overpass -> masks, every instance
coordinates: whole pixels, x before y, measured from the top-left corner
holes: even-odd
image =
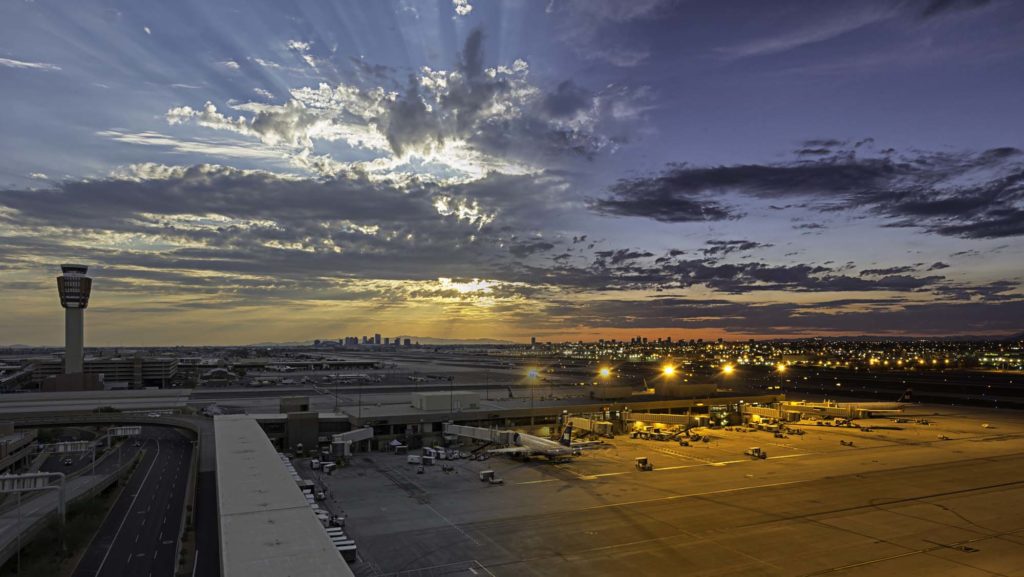
[[[184,409],[192,392],[187,389],[139,389],[141,390],[84,391],[45,393],[16,393],[0,394],[0,416],[11,414],[46,413],[77,411],[91,412],[101,408],[108,408],[123,411],[142,411],[164,409]]]
[[[216,489],[216,448],[213,421],[206,417],[182,414],[152,414],[158,410],[178,410],[184,408],[189,395],[187,390],[139,390],[135,391],[95,391],[52,393],[36,393],[0,395],[0,421],[11,421],[16,429],[34,429],[50,427],[136,425],[171,427],[188,431],[195,435],[197,446],[190,466],[195,473],[189,476],[189,486],[186,491],[186,524],[195,527],[197,550],[202,552],[198,557],[196,575],[215,576],[220,574],[219,565]]]

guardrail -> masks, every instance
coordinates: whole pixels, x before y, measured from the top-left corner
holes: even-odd
[[[195,437],[190,466],[190,472],[188,479],[182,510],[182,514],[175,554],[176,563],[180,563],[184,539],[189,526],[193,526],[196,507],[196,486],[198,474],[199,462],[199,452],[201,440],[201,434],[196,433]],[[176,568],[176,575],[178,571]]]
[[[42,515],[34,522],[21,532],[21,540],[13,539],[8,543],[0,547],[0,565],[4,564],[17,552],[19,545],[23,547],[29,543],[54,520],[59,518],[59,513],[55,509]],[[67,505],[69,509],[75,504],[93,497],[112,485],[131,470],[139,456],[134,458],[95,484],[85,489],[79,494],[69,498]]]

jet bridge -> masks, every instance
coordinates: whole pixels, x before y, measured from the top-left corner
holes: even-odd
[[[667,425],[676,425],[687,426],[700,424],[701,419],[707,420],[706,415],[673,414],[667,413],[650,413],[634,412],[629,414],[626,420],[632,422],[655,423],[659,423]]]
[[[450,423],[444,423],[444,435],[454,435],[497,444],[500,445],[514,445],[515,431],[493,429],[458,425]]]
[[[332,435],[331,444],[332,455],[350,457],[352,453],[351,446],[356,443],[374,438],[374,431],[372,427],[365,427],[356,429],[343,433]]]

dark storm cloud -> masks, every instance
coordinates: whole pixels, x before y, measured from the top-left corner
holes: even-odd
[[[550,187],[562,184],[556,177],[494,175],[471,183],[448,185],[417,181],[407,184],[361,178],[298,179],[261,172],[202,165],[164,170],[160,178],[115,178],[61,183],[45,190],[0,190],[0,221],[21,231],[6,237],[0,261],[21,266],[39,260],[59,262],[70,254],[99,266],[119,267],[126,276],[144,280],[139,268],[181,273],[166,285],[204,290],[219,283],[248,291],[232,275],[254,275],[260,285],[286,293],[297,283],[311,289],[342,279],[429,279],[497,274],[509,256],[509,249],[502,248],[509,230],[523,233],[545,224],[535,211],[554,212]],[[525,252],[550,250],[549,243],[529,242]],[[96,235],[96,247],[65,241]],[[61,234],[35,235],[34,229],[67,231]],[[132,238],[130,243],[115,242],[114,236]]]
[[[520,283],[510,291],[542,290],[542,286],[577,293],[599,290],[669,290],[701,285],[730,295],[773,290],[800,292],[874,291],[916,292],[953,287],[942,276],[916,276],[903,269],[875,270],[872,278],[846,275],[845,268],[811,264],[777,265],[764,262],[722,263],[721,257],[768,246],[751,240],[713,240],[695,251],[671,250],[660,256],[638,247],[587,252],[582,236],[564,237],[576,244],[579,258],[594,257],[588,266],[573,266],[569,258],[547,259],[548,266],[527,265],[520,260],[553,249],[562,241],[539,239],[530,229],[548,233],[564,222],[556,190],[563,190],[563,181],[552,175],[516,176],[495,174],[466,184],[376,181],[361,177],[298,179],[261,172],[202,165],[182,168],[145,168],[160,177],[70,181],[42,190],[0,190],[0,221],[22,232],[6,238],[0,266],[63,260],[70,254],[111,271],[121,283],[114,291],[158,284],[160,291],[220,295],[272,295],[277,298],[334,298],[366,288],[347,288],[338,282],[385,280],[432,280],[438,277],[481,278]],[[98,235],[96,247],[64,244],[83,235]],[[62,230],[63,234],[33,235],[35,229]],[[108,236],[133,240],[113,242]]]
[[[629,261],[655,256],[647,251],[643,251],[627,249],[614,250],[600,251],[595,252],[596,259],[595,265],[603,267],[610,263],[613,266],[622,264]]]
[[[915,268],[911,266],[899,266],[895,267],[892,267],[880,269],[866,269],[859,272],[860,276],[881,276],[914,272]]]
[[[935,262],[927,269],[928,271],[945,269],[950,267],[951,266],[943,262]]]
[[[1024,171],[1020,150],[1006,147],[972,154],[918,153],[896,159],[889,157],[858,157],[852,153],[826,158],[774,164],[729,165],[710,167],[671,165],[658,175],[621,181],[612,186],[607,197],[592,201],[591,209],[603,214],[646,217],[665,222],[684,222],[725,219],[736,216],[735,209],[725,207],[718,198],[726,192],[764,199],[806,198],[821,212],[862,208],[884,219],[889,226],[915,227],[943,235],[970,238],[997,238],[1024,234]]]
[[[510,253],[517,257],[524,258],[539,252],[544,252],[552,249],[556,246],[550,242],[542,241],[536,241],[534,242],[529,242],[513,244],[509,248]]]
[[[1013,300],[1022,298],[1024,291],[1024,285],[1019,281],[1002,280],[978,285],[953,285],[937,287],[934,292],[941,297],[960,301],[987,302]]]
[[[672,175],[667,174],[659,178],[650,179],[640,178],[620,181],[610,188],[611,196],[591,200],[590,205],[591,209],[599,213],[607,215],[645,217],[664,222],[688,222],[715,221],[738,218],[740,214],[733,209],[702,195],[698,192],[676,187]]]
[[[774,245],[746,240],[735,240],[723,241],[711,240],[706,243],[710,247],[702,250],[705,257],[717,257],[726,256],[732,253],[748,251],[759,248],[764,248],[773,246]]]
[[[998,303],[945,303],[901,304],[888,299],[836,300],[803,306],[789,303],[761,304],[736,303],[722,300],[696,300],[673,297],[656,297],[642,300],[606,299],[574,303],[560,303],[546,310],[553,324],[568,321],[594,327],[665,328],[693,329],[721,328],[734,333],[775,334],[838,332],[869,334],[905,334],[940,335],[1019,331],[1017,320],[1024,315],[1024,300],[1010,300]]]
[[[592,106],[593,95],[588,91],[578,86],[570,79],[559,84],[556,90],[548,94],[542,101],[542,109],[549,117],[569,119],[586,110]]]
[[[588,266],[570,266],[559,260],[553,267],[509,267],[503,275],[502,279],[526,282],[539,282],[578,291],[663,290],[703,286],[729,294],[743,294],[760,291],[776,290],[798,292],[890,291],[901,292],[916,292],[943,285],[945,278],[937,275],[919,277],[907,274],[886,274],[870,279],[842,274],[842,270],[820,265],[774,265],[762,262],[722,263],[713,258],[680,260],[681,251],[673,251],[652,261],[643,261],[655,255],[648,252],[620,249],[595,252],[595,260]]]

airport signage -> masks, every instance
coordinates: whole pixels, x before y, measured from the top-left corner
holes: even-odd
[[[108,430],[108,434],[112,437],[117,437],[136,436],[141,434],[141,426],[120,426],[118,427],[112,427]]]
[[[42,450],[55,453],[78,453],[91,451],[93,447],[93,441],[69,441],[67,442],[60,442],[43,446]]]
[[[49,484],[49,474],[27,474],[23,475],[0,475],[0,493],[7,493],[39,490],[47,488]]]

